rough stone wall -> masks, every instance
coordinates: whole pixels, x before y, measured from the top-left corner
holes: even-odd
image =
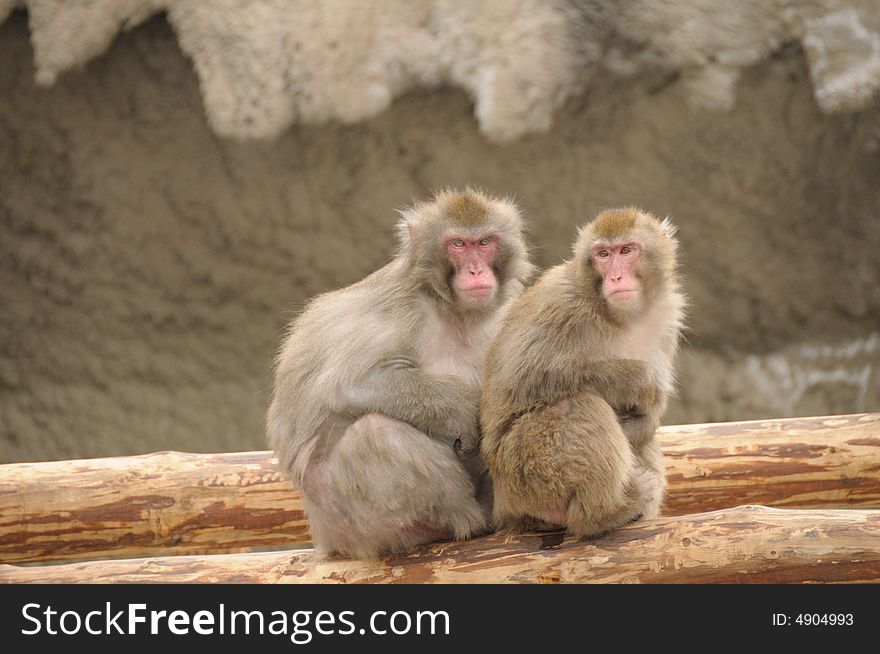
[[[880,409],[880,191],[880,110],[875,99],[859,112],[826,114],[817,103],[808,56],[795,42],[742,70],[729,111],[710,110],[696,103],[689,73],[642,67],[622,81],[619,72],[596,68],[584,93],[569,97],[552,115],[553,129],[506,143],[492,142],[468,92],[444,87],[406,93],[376,117],[356,124],[295,125],[270,142],[220,138],[206,118],[197,72],[165,18],[153,18],[112,42],[105,54],[39,88],[25,12],[15,12],[0,28],[0,365],[0,462],[133,453],[169,449],[213,451],[261,448],[272,357],[285,322],[297,305],[317,292],[352,282],[381,265],[393,250],[393,210],[439,185],[472,183],[522,199],[542,267],[567,257],[576,225],[608,205],[638,204],[672,217],[680,227],[686,287],[692,299],[688,348],[681,363],[680,394],[667,420],[712,420]]]

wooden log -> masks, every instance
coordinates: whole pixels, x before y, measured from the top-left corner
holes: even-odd
[[[459,583],[705,583],[880,582],[880,510],[806,510],[746,506],[720,511],[637,522],[596,540],[562,538],[560,533],[498,534],[474,540],[427,545],[405,555],[367,562],[305,552],[281,552],[100,561],[50,566],[0,566],[0,582],[9,583]]]
[[[142,456],[0,465],[0,562],[52,561],[120,556],[140,556],[159,553],[204,553],[309,543],[308,528],[301,501],[281,475],[267,451],[204,455],[173,452],[163,452]]]
[[[663,514],[678,515],[749,504],[783,507],[816,508],[880,508],[880,413],[706,424],[661,428],[659,435],[666,461],[669,490],[664,506]]]
[[[300,498],[281,477],[269,452],[218,454],[187,454],[168,452],[141,456],[0,466],[0,562],[16,563],[172,553],[195,554],[308,544],[309,538]],[[659,435],[666,457],[670,484],[664,514],[677,515],[753,503],[774,506],[823,508],[846,507],[880,507],[880,414],[857,415],[663,427]]]

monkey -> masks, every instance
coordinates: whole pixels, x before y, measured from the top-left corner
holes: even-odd
[[[676,229],[668,219],[661,221],[643,209],[623,208],[604,211],[578,231],[572,258],[547,271],[511,305],[486,358],[480,410],[482,431],[481,447],[494,488],[493,520],[497,528],[516,530],[565,528],[568,533],[583,537],[596,537],[637,519],[659,516],[666,485],[663,457],[655,436],[674,384],[673,367],[684,319],[685,299],[678,286]]]
[[[285,473],[301,491],[314,543],[317,550],[370,559],[429,541],[466,538],[487,531],[491,509],[491,495],[479,449],[479,397],[485,353],[507,307],[519,295],[532,272],[521,211],[513,201],[467,187],[464,191],[444,189],[402,211],[397,230],[399,249],[389,263],[356,284],[314,297],[291,324],[276,361],[274,391],[267,417],[267,437]]]

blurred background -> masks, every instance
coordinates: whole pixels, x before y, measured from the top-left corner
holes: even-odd
[[[133,454],[160,450],[229,451],[265,448],[263,421],[270,397],[272,360],[286,322],[309,296],[354,282],[384,264],[394,250],[395,211],[439,186],[469,184],[516,197],[526,212],[538,265],[548,267],[568,256],[576,228],[603,208],[634,204],[672,218],[679,227],[685,288],[691,299],[689,330],[679,367],[679,392],[666,419],[667,424],[880,410],[880,13],[876,0],[631,2],[556,0],[343,0],[307,1],[182,0],[0,1],[0,462]]]

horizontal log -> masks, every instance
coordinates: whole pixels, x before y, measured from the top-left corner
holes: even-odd
[[[281,477],[275,460],[266,452],[207,454],[164,452],[141,456],[0,465],[0,562],[52,561],[120,556],[132,557],[161,553],[204,553],[274,547],[309,542],[308,527],[299,497]]]
[[[663,514],[678,515],[750,504],[793,508],[880,508],[880,413],[688,425],[661,428],[659,435],[666,461],[669,489]]]
[[[309,537],[300,497],[283,481],[269,452],[194,454],[169,452],[140,456],[57,462],[0,465],[0,561],[7,563],[140,556],[162,553],[197,554],[308,544]],[[751,503],[772,506],[821,508],[852,507],[880,507],[880,414],[854,415],[663,427],[659,435],[666,457],[670,484],[664,514],[678,515]]]
[[[746,506],[712,512],[637,522],[596,540],[564,538],[558,533],[498,534],[469,541],[430,544],[405,555],[367,562],[305,552],[276,552],[100,561],[49,566],[0,566],[0,582],[5,583],[569,583],[721,583],[880,582],[880,510],[806,510]]]

